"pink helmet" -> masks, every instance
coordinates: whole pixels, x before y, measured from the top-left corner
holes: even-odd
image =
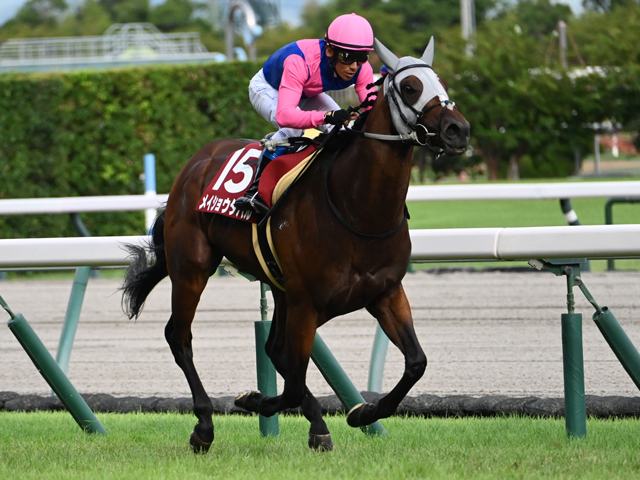
[[[330,24],[325,38],[328,44],[334,47],[348,50],[361,51],[373,51],[374,36],[372,28],[366,19],[354,13],[339,16]]]

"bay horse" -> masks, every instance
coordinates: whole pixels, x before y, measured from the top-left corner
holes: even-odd
[[[173,184],[165,211],[156,219],[149,248],[132,247],[133,258],[124,282],[123,307],[130,318],[138,316],[149,293],[167,274],[172,282],[171,315],[164,332],[176,362],[186,376],[192,395],[197,423],[189,439],[194,452],[207,452],[213,441],[212,404],[194,367],[191,326],[202,292],[223,258],[270,285],[274,300],[273,321],[265,350],[284,381],[283,393],[272,398],[253,391],[237,397],[236,405],[268,417],[285,409],[300,407],[310,423],[309,446],[317,450],[330,450],[333,446],[319,403],[306,386],[306,373],[317,328],[333,318],[365,307],[376,318],[385,333],[405,357],[405,371],[396,386],[375,404],[363,403],[350,410],[346,421],[353,427],[362,427],[393,414],[401,401],[425,372],[427,360],[414,331],[411,309],[401,283],[410,261],[411,245],[405,213],[405,202],[410,180],[414,144],[426,145],[450,155],[462,154],[468,145],[470,125],[456,108],[433,69],[433,37],[421,58],[397,57],[376,40],[376,50],[389,71],[370,111],[364,116],[361,128],[331,162],[321,154],[288,192],[286,201],[272,211],[271,226],[273,241],[280,260],[285,290],[276,288],[263,271],[252,246],[251,224],[213,213],[195,211],[202,193],[214,178],[225,159],[251,141],[224,139],[205,144],[187,163]],[[148,264],[147,251],[155,254],[155,262]]]

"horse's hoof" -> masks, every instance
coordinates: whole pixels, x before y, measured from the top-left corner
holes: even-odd
[[[246,410],[252,412],[258,412],[259,404],[263,396],[259,391],[253,391],[240,394],[234,401],[234,405],[238,407]]]
[[[334,446],[330,434],[318,435],[310,433],[309,436],[309,447],[314,450],[319,452],[332,451]]]
[[[373,413],[376,409],[376,405],[371,403],[360,403],[352,408],[347,415],[347,422],[349,426],[356,428],[365,426],[375,422],[375,419],[368,419],[369,414]]]
[[[212,443],[213,442],[205,442],[200,439],[194,430],[191,435],[189,442],[194,452],[194,453],[198,454],[203,453],[207,453]]]

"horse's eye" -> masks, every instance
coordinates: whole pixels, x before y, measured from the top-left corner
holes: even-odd
[[[406,94],[410,94],[414,92],[414,89],[409,85],[405,85],[403,88],[403,92]]]

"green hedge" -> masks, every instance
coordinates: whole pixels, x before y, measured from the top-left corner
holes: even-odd
[[[230,63],[136,68],[45,74],[0,74],[0,199],[131,194],[142,194],[145,188],[140,176],[144,169],[143,157],[147,152],[156,154],[157,192],[168,193],[175,177],[192,154],[209,141],[222,138],[259,138],[273,128],[254,111],[248,99],[247,87],[250,79],[260,67],[257,63]],[[74,232],[66,215],[0,217],[0,238],[74,236]],[[126,213],[83,214],[82,218],[93,235],[140,234],[144,224],[142,212]]]

